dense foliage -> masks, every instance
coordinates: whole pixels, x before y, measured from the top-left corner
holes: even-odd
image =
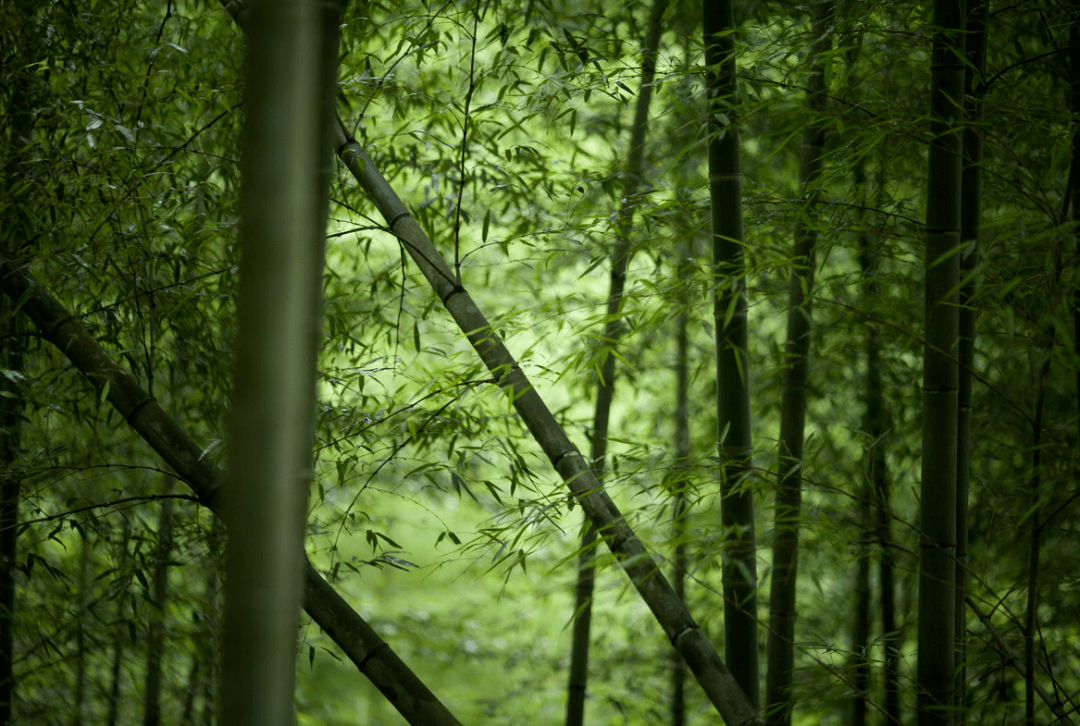
[[[626,194],[630,127],[641,80],[649,7],[555,0],[385,3],[351,2],[342,27],[338,113],[448,262],[580,450],[589,451],[598,376],[609,356],[618,362],[603,484],[667,574],[682,543],[687,606],[719,649],[723,640],[721,552],[732,535],[721,526],[710,242],[705,71],[698,5],[672,0],[664,14],[640,182]],[[915,721],[922,436],[923,328],[932,23],[929,5],[846,0],[834,4],[824,45],[812,33],[811,8],[773,1],[735,4],[737,95],[749,330],[747,362],[755,464],[740,484],[756,503],[759,642],[765,646],[787,313],[795,227],[812,227],[816,237],[796,606],[794,723],[853,724],[861,706],[872,723],[886,723],[885,641],[898,644],[901,720]],[[306,546],[312,562],[463,723],[555,723],[563,720],[582,511],[346,166],[338,164],[330,191],[316,433]],[[0,252],[29,270],[197,443],[205,460],[224,467],[225,421],[232,392],[244,37],[221,5],[203,0],[61,3],[13,0],[0,6],[0,93],[4,106]],[[1033,702],[1037,720],[1075,710],[1080,669],[1077,562],[1080,556],[1076,235],[1077,11],[1069,5],[1027,3],[989,5],[986,70],[968,91],[984,98],[983,134],[981,231],[966,305],[975,315],[964,691],[970,722],[1024,722],[1025,667],[1048,695]],[[82,374],[5,298],[0,462],[13,549],[0,552],[14,584],[12,723],[217,723],[222,527]],[[586,723],[670,722],[670,645],[610,553],[598,550]],[[299,641],[297,705],[299,724],[405,723],[315,625],[305,622]],[[628,227],[630,252],[617,344],[606,335],[609,266]],[[689,459],[676,441],[676,342],[683,326],[688,350]],[[824,154],[811,190],[799,179],[800,140],[808,123],[823,129]],[[881,559],[895,566],[895,632],[882,631]],[[712,705],[688,682],[685,723],[716,723]],[[823,67],[824,103],[807,105],[806,82]],[[891,497],[883,502],[873,476],[884,468]],[[873,396],[882,403],[881,428],[866,412]],[[865,644],[857,632],[860,611],[870,618]],[[888,541],[873,521],[887,513]],[[689,507],[674,528],[676,500]]]

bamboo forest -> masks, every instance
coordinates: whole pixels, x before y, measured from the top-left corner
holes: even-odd
[[[516,726],[853,726],[1080,723],[1080,0],[700,0],[647,0],[618,7],[592,0],[2,0],[0,29],[0,725]]]

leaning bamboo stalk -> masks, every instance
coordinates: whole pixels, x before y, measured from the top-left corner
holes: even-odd
[[[16,303],[39,330],[43,338],[57,347],[129,424],[194,491],[200,503],[220,515],[221,509],[220,492],[225,479],[224,474],[210,463],[196,443],[126,371],[122,369],[85,329],[75,316],[58,301],[21,265],[6,257],[0,257],[0,289]],[[461,726],[459,722],[365,621],[305,559],[305,610],[412,726]]]
[[[338,155],[383,215],[389,230],[407,251],[501,388],[506,391],[520,416],[628,576],[678,652],[682,655],[708,697],[729,726],[760,723],[759,717],[710,642],[672,588],[576,447],[572,444],[540,396],[472,298],[390,185],[386,182],[365,150],[353,138],[348,138],[339,123]]]

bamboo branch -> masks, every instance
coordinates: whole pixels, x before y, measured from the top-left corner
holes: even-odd
[[[996,627],[989,616],[983,612],[979,605],[972,597],[968,596],[965,601],[982,623],[994,641],[1000,651],[1014,668],[1021,674],[1025,674],[1026,670],[1021,660],[1013,651]],[[1048,706],[1061,723],[1067,726],[1076,726],[1065,712],[1060,701],[1050,695],[1038,680],[1032,679],[1035,691]]]

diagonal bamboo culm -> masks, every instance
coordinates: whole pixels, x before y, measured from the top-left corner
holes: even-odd
[[[141,386],[90,335],[75,316],[50,294],[21,264],[0,255],[0,289],[12,299],[40,331],[42,337],[58,348],[129,424],[193,490],[201,503],[220,515],[221,503],[218,494],[226,478],[203,454],[201,449]],[[459,722],[381,638],[314,568],[309,561],[305,561],[305,609],[311,617],[412,726],[462,726]]]
[[[436,248],[357,141],[347,137],[340,123],[336,153],[374,202],[392,232],[412,258],[499,385],[511,396],[514,407],[632,582],[686,663],[728,726],[741,726],[760,723],[760,718],[713,647],[593,473],[588,463],[568,438],[536,390]]]

